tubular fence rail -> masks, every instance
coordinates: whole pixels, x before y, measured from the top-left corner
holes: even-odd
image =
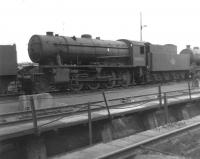
[[[191,89],[190,82],[188,82],[188,88],[186,89],[172,91],[168,91],[162,92],[161,87],[162,86],[158,86],[158,92],[156,93],[142,95],[125,97],[120,98],[108,99],[106,96],[106,92],[102,92],[102,96],[103,100],[98,101],[72,105],[66,105],[57,107],[53,107],[37,109],[36,110],[33,96],[29,96],[31,98],[23,100],[29,102],[30,106],[30,110],[14,112],[4,114],[0,114],[0,126],[3,126],[11,124],[15,124],[25,122],[33,122],[33,127],[37,135],[39,132],[39,128],[46,125],[50,124],[61,119],[65,117],[79,114],[84,113],[88,113],[89,135],[90,140],[92,140],[92,118],[91,116],[92,112],[99,110],[106,110],[108,113],[108,118],[112,121],[112,115],[110,109],[125,109],[140,106],[153,101],[158,101],[160,108],[164,108],[165,115],[167,124],[169,122],[168,111],[168,99],[177,98],[181,96],[188,96],[188,100],[192,100],[192,95],[196,94],[200,94],[200,90],[192,88]],[[38,125],[38,120],[47,119],[52,118],[51,121],[42,125]],[[48,99],[46,98],[39,98],[42,99]],[[0,104],[4,104],[1,101]],[[92,141],[89,142],[92,144]]]

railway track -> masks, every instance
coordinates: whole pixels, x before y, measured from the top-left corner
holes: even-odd
[[[188,80],[184,80],[186,81],[174,81],[162,83],[156,83],[146,84],[130,85],[126,87],[122,87],[118,86],[114,87],[115,88],[105,89],[101,88],[97,90],[89,90],[75,91],[66,90],[64,91],[56,90],[48,92],[48,93],[52,93],[50,94],[57,96],[65,94],[66,96],[81,95],[88,94],[92,93],[95,94],[99,93],[103,91],[111,92],[125,90],[130,89],[147,88],[155,86],[162,85],[164,86],[169,85],[174,83],[178,83],[183,82],[181,83],[188,82]],[[18,93],[12,93],[4,94],[0,94],[0,100],[1,98],[12,97],[17,97],[21,95],[24,95],[24,93],[22,92]]]
[[[160,158],[158,159],[165,158],[168,156],[176,156],[181,158],[179,159],[183,159],[183,157],[188,157],[190,158],[188,152],[187,155],[183,152],[182,154],[178,152],[170,152],[169,149],[171,148],[168,148],[168,151],[166,151],[159,149],[159,145],[161,145],[165,144],[165,141],[174,140],[174,141],[179,140],[180,140],[180,136],[187,135],[191,136],[193,135],[193,131],[195,131],[199,132],[200,130],[200,121],[199,121],[194,123],[190,122],[188,123],[190,124],[184,123],[182,121],[183,126],[180,126],[180,128],[177,128],[177,123],[172,124],[165,126],[165,129],[167,129],[167,126],[170,130],[172,127],[176,127],[176,129],[170,131],[148,139],[129,146],[121,149],[114,152],[109,153],[105,155],[98,157],[98,159],[132,159],[136,158],[137,155],[141,156],[144,153],[143,158],[148,158],[148,153],[151,154],[159,154]],[[193,146],[192,150],[198,150],[198,149],[194,147]],[[188,145],[189,145],[190,145],[192,141],[188,141]],[[161,154],[165,156],[163,158],[161,155]],[[157,158],[158,156],[154,156],[154,158]],[[197,148],[199,145],[196,145]],[[191,150],[189,153],[192,153]],[[188,146],[188,150],[190,147]],[[191,138],[194,139],[194,137]],[[177,146],[179,146],[178,143]],[[170,145],[165,145],[168,146]]]

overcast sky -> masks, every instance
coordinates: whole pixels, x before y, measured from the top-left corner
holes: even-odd
[[[27,50],[28,45],[28,41],[33,34],[44,34],[48,31],[52,31],[61,35],[70,36],[76,35],[75,36],[79,37],[83,34],[90,34],[94,37],[100,36],[101,39],[110,40],[115,40],[124,38],[134,40],[140,40],[139,25],[139,13],[142,12],[143,18],[143,24],[148,25],[143,30],[143,40],[156,44],[166,44],[170,43],[178,45],[178,51],[185,47],[186,44],[190,44],[193,46],[200,46],[200,1],[196,0],[118,0],[0,0],[0,44],[10,44],[17,43],[18,62],[30,61]]]

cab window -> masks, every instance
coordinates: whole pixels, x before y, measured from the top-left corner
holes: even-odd
[[[140,54],[144,54],[145,52],[145,47],[144,46],[140,46]]]

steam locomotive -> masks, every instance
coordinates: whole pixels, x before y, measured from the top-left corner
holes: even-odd
[[[60,90],[64,90],[69,89],[74,91],[78,91],[85,89],[96,90],[100,88],[104,88],[108,89],[117,86],[127,87],[127,86],[131,85],[155,82],[161,82],[177,80],[183,80],[189,78],[190,73],[192,68],[200,65],[200,54],[188,47],[177,54],[177,46],[172,44],[160,45],[156,45],[146,42],[141,42],[124,39],[121,39],[116,41],[102,40],[98,37],[93,39],[91,35],[87,34],[82,35],[80,38],[74,36],[72,37],[61,36],[48,31],[46,35],[33,35],[30,39],[28,45],[28,51],[30,59],[35,63],[38,63],[39,66],[19,74],[17,79],[18,79],[22,85],[22,89],[27,91],[27,90],[35,92],[47,92],[55,89]]]

